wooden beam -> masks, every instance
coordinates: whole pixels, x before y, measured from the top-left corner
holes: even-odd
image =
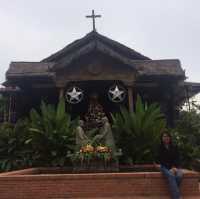
[[[147,88],[151,87],[149,88],[154,87],[158,87],[158,83],[150,82],[138,82],[134,84],[136,85],[134,86],[143,87],[149,87]]]
[[[33,83],[32,88],[40,88],[38,89],[45,88],[53,88],[57,87],[53,84],[44,84],[40,83],[42,84],[34,84]]]
[[[126,87],[128,88],[128,97],[129,111],[132,112],[133,112],[133,87],[131,86]]]
[[[59,99],[60,99],[64,97],[64,87],[60,87],[62,88],[59,88]]]
[[[8,122],[11,122],[12,110],[12,96],[10,93],[9,98],[9,105],[8,109],[9,107],[8,112]]]

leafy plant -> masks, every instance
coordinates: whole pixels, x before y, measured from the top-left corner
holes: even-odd
[[[5,108],[8,101],[8,98],[4,96],[0,96],[0,111],[3,111]]]
[[[0,129],[0,170],[5,171],[7,171],[13,169],[17,169],[31,166],[32,164],[31,151],[30,147],[26,144],[28,137],[27,121],[26,120],[22,121],[21,120],[16,123],[17,124],[5,123],[1,124]]]
[[[140,96],[138,96],[135,106],[135,112],[129,112],[126,108],[122,108],[119,114],[112,115],[113,121],[113,128],[117,136],[116,140],[117,147],[122,149],[123,157],[125,159],[131,163],[149,163],[154,161],[155,153],[156,149],[159,144],[160,138],[160,134],[161,130],[165,128],[166,124],[163,113],[162,114],[158,105],[154,103],[154,104],[147,105],[147,103],[143,103]]]
[[[8,123],[4,123],[0,125],[0,170],[4,171],[9,170],[23,168],[33,166],[62,166],[69,162],[68,161],[67,153],[72,150],[75,145],[74,140],[74,129],[76,125],[76,120],[72,121],[70,115],[65,112],[65,102],[62,98],[57,107],[52,105],[48,105],[42,102],[40,111],[36,111],[35,109],[31,110],[29,119],[21,120],[14,124]]]
[[[192,168],[194,163],[200,161],[200,145],[199,147],[200,139],[200,114],[198,110],[197,109],[193,109],[189,111],[184,111],[184,110],[180,112],[179,119],[177,120],[175,129],[173,129],[173,133],[174,139],[179,147],[180,148],[183,165],[184,166],[190,168]],[[197,169],[200,169],[199,165]]]
[[[52,105],[48,105],[42,102],[41,107],[41,112],[37,112],[35,109],[31,110],[30,115],[30,126],[29,131],[30,129],[31,135],[29,141],[33,148],[34,152],[33,156],[37,165],[48,166],[62,166],[66,164],[68,151],[73,150],[74,144],[75,146],[74,139],[75,135],[74,134],[74,129],[76,125],[76,121],[72,121],[70,115],[65,112],[65,103],[64,99],[59,102],[57,108]]]
[[[0,111],[1,117],[4,117],[0,120],[5,121],[7,121],[8,117],[8,111],[6,111],[6,107],[8,103],[8,97],[7,97],[0,95]]]

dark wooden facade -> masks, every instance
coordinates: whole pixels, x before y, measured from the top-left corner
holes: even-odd
[[[18,100],[20,101],[18,110],[19,110],[18,116],[21,117],[27,114],[32,107],[38,107],[41,101],[44,100],[50,103],[56,104],[60,97],[64,97],[67,88],[74,85],[80,87],[84,92],[84,99],[81,103],[74,105],[67,105],[71,108],[72,114],[84,114],[88,103],[88,96],[93,92],[99,93],[100,101],[107,113],[117,111],[120,105],[124,105],[128,107],[130,111],[134,111],[134,104],[137,94],[140,94],[145,101],[150,102],[158,102],[168,119],[169,123],[173,123],[177,107],[182,103],[185,97],[184,88],[185,73],[180,65],[180,61],[175,59],[169,60],[153,60],[127,47],[96,32],[92,31],[84,37],[70,44],[61,50],[39,62],[12,62],[6,74],[6,86],[10,86],[19,87]],[[125,88],[127,94],[125,100],[121,103],[114,103],[110,101],[107,96],[108,88],[114,84],[120,84]]]

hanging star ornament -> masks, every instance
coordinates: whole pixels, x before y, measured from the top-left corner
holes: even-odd
[[[108,96],[111,101],[114,102],[118,103],[123,101],[125,97],[126,93],[125,94],[125,89],[123,87],[116,85],[112,86],[111,86],[108,92]]]
[[[66,96],[67,101],[72,104],[76,104],[82,101],[83,97],[83,92],[80,88],[76,87],[72,87],[68,89],[65,96]]]

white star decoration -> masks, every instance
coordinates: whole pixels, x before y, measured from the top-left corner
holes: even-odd
[[[113,86],[109,89],[108,94],[110,100],[111,98],[111,101],[116,102],[122,102],[124,100],[125,96],[125,91],[121,89],[118,89],[120,88],[116,85],[114,88]]]
[[[76,87],[74,87],[69,89],[68,90],[66,93],[66,98],[69,103],[76,104],[80,102],[82,100],[83,96],[83,92],[81,91],[82,90]]]

